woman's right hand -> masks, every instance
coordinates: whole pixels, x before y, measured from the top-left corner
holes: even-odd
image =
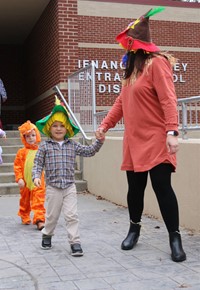
[[[99,140],[104,140],[105,138],[105,133],[103,128],[98,128],[95,133],[96,138]]]
[[[166,143],[169,154],[176,154],[179,148],[178,145],[178,138],[177,136],[167,135]]]

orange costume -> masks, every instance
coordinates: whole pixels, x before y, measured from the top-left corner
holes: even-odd
[[[17,183],[21,178],[25,182],[25,186],[22,188],[20,188],[20,196],[21,194],[19,205],[20,205],[19,209],[18,214],[21,218],[23,224],[31,224],[30,214],[31,210],[34,212],[33,220],[33,224],[37,224],[39,222],[45,222],[45,210],[44,206],[45,196],[45,190],[44,171],[41,178],[41,183],[42,181],[41,187],[35,187],[32,181],[32,170],[34,158],[38,148],[38,144],[41,140],[40,134],[36,126],[29,121],[28,121],[18,128],[20,132],[20,136],[24,147],[18,150],[15,159],[14,166],[15,179]],[[25,138],[25,134],[30,133],[33,129],[36,134],[36,140],[35,144],[28,144]]]

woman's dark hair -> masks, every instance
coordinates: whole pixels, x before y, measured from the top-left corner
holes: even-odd
[[[123,74],[124,79],[128,79],[131,75],[134,69],[138,74],[138,72],[142,72],[144,67],[145,62],[147,58],[152,58],[153,54],[151,53],[147,53],[141,49],[140,49],[135,52],[131,51],[127,53],[127,60],[126,65],[124,71],[124,76]]]

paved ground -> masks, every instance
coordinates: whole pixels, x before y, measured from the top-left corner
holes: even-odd
[[[83,250],[86,254],[82,257],[70,257],[70,249],[67,242],[64,221],[61,215],[53,240],[54,247],[48,251],[40,250],[41,238],[41,232],[37,231],[33,225],[26,226],[21,224],[17,214],[19,196],[0,196],[0,289],[7,290],[96,290],[100,289],[107,290],[167,290],[184,288],[195,290],[200,290],[200,234],[191,235],[191,233],[182,229],[182,236],[185,250],[187,254],[187,262],[177,263],[171,261],[167,234],[163,222],[143,216],[143,223],[140,240],[135,248],[130,251],[121,251],[120,246],[122,239],[126,236],[128,228],[128,216],[126,208],[120,207],[104,200],[97,200],[94,196],[82,193],[78,195],[79,205],[80,226]]]

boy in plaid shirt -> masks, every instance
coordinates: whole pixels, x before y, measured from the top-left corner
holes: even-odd
[[[42,133],[49,137],[49,139],[41,143],[34,161],[34,165],[32,173],[32,177],[35,185],[39,187],[41,183],[40,178],[43,168],[45,168],[46,185],[46,198],[47,204],[45,226],[43,230],[42,243],[41,247],[44,249],[49,249],[52,247],[51,240],[62,209],[65,218],[69,244],[70,244],[72,256],[82,256],[83,254],[79,233],[79,221],[77,211],[77,193],[75,183],[75,170],[76,156],[79,155],[86,157],[92,156],[101,149],[104,139],[97,140],[89,146],[78,143],[73,140],[69,139],[79,132],[79,129],[73,124],[68,115],[66,108],[56,99],[56,104],[51,114],[41,120],[37,121],[36,125]]]

